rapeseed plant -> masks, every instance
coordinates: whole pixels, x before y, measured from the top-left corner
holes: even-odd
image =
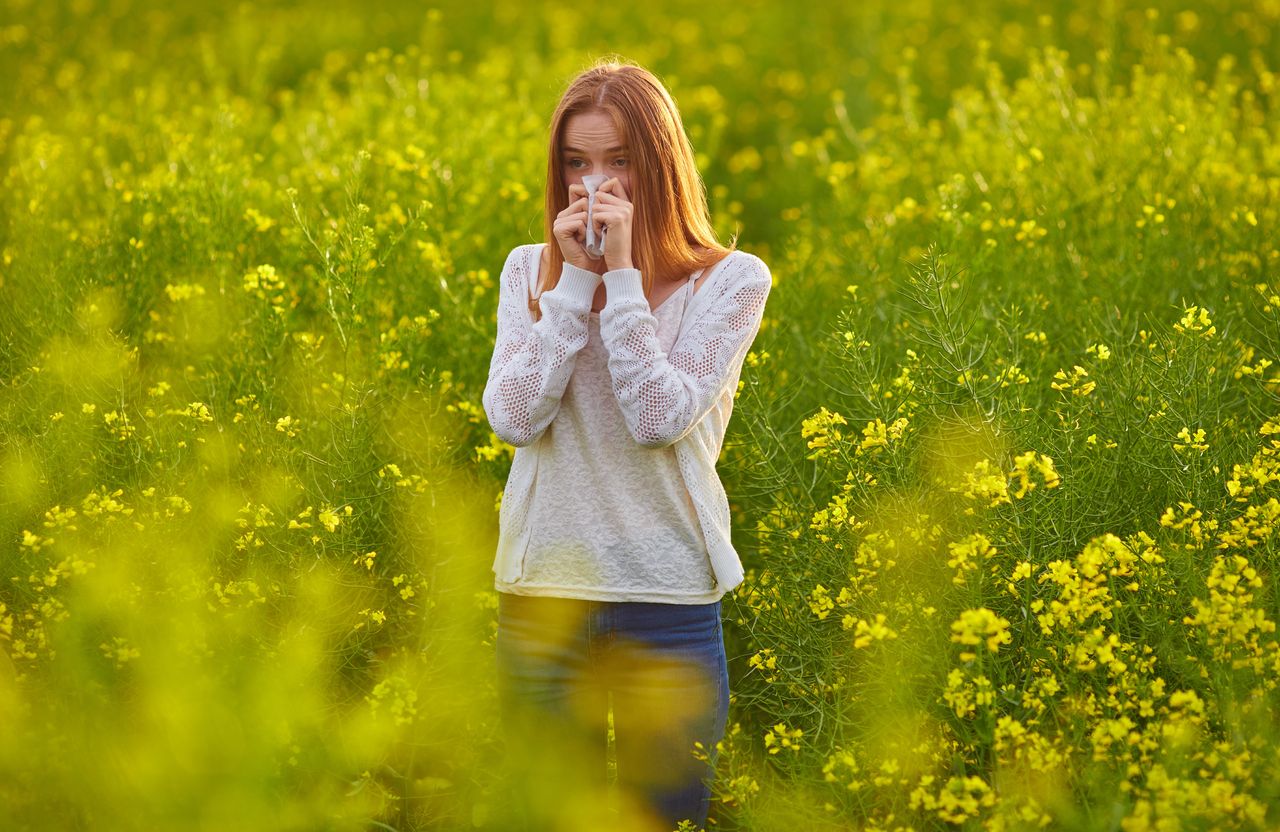
[[[493,7],[386,5],[376,26],[348,9],[243,8],[231,29],[211,5],[156,17],[124,3],[125,29],[90,8],[68,30],[56,6],[25,4],[0,31],[0,60],[18,82],[1,91],[6,220],[0,240],[2,311],[0,668],[0,828],[175,827],[410,829],[508,828],[498,767],[505,749],[490,672],[498,603],[487,572],[512,448],[487,429],[479,399],[492,345],[500,255],[528,238],[543,210],[545,95],[578,69],[594,31],[612,31],[618,50],[666,71],[697,152],[716,231],[769,262],[777,288],[734,394],[735,413],[719,464],[747,577],[724,602],[732,701],[712,792],[716,829],[1260,829],[1276,825],[1278,641],[1274,621],[1280,466],[1280,292],[1277,229],[1275,14],[1229,14],[1196,2],[1173,13],[1123,1],[1098,11],[1070,5],[855,3],[800,16],[781,6],[556,10],[498,1]],[[588,800],[560,800],[549,777],[542,802],[562,826],[605,825]],[[517,20],[547,34],[517,50],[491,38],[492,20]]]

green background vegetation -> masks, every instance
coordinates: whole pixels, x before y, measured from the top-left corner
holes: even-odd
[[[671,88],[698,156],[716,229],[769,263],[776,281],[719,462],[748,579],[724,600],[733,699],[711,818],[722,829],[1262,829],[1276,825],[1276,478],[1280,177],[1276,3],[857,3],[816,11],[785,3],[615,4],[168,4],[117,2],[6,3],[0,21],[0,367],[0,828],[456,829],[504,823],[491,664],[497,507],[512,451],[489,430],[480,401],[494,336],[498,272],[509,250],[540,235],[548,118],[567,80],[598,57],[616,54],[652,69]],[[590,825],[590,807],[563,802],[566,824]]]

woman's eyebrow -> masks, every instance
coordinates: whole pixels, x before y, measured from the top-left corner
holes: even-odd
[[[579,153],[586,152],[579,148],[571,147],[563,147],[561,152],[574,152]],[[605,152],[610,153],[627,150],[627,146],[618,146],[607,149]]]

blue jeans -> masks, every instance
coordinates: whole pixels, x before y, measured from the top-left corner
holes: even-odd
[[[673,830],[682,818],[704,827],[709,810],[717,744],[723,738],[729,703],[729,682],[719,602],[692,605],[640,602],[610,602],[499,593],[498,628],[495,645],[498,692],[508,749],[511,807],[521,818],[521,828],[590,828],[593,822],[608,825],[611,811],[625,812],[631,829]],[[611,697],[617,767],[617,807],[610,804],[607,780],[607,713]],[[695,757],[695,742],[701,742],[706,761]]]

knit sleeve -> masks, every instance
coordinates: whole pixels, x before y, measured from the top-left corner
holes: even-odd
[[[507,256],[500,281],[495,344],[482,401],[490,426],[498,437],[516,447],[528,445],[536,441],[555,418],[577,356],[588,340],[588,319],[591,303],[602,276],[566,263],[556,287],[540,294],[541,317],[535,324],[527,307],[533,276],[526,246],[518,246]]]
[[[724,264],[717,295],[666,354],[661,349],[656,332],[656,320],[643,293],[640,271],[627,268],[606,272],[603,278],[610,298],[600,314],[601,336],[609,353],[608,366],[613,382],[614,392],[632,436],[643,447],[661,448],[682,439],[710,410],[739,375],[743,361],[759,329],[772,280],[769,269],[761,259],[745,252]]]

